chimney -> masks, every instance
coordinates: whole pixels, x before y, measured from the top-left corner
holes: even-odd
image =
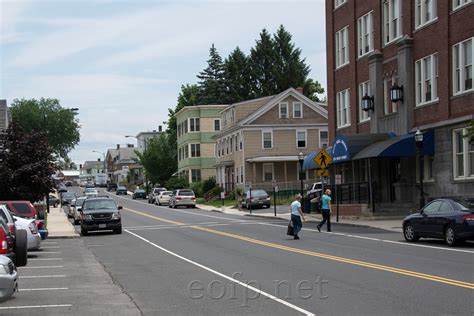
[[[297,87],[296,89],[299,93],[303,94],[303,87]]]
[[[120,149],[120,144],[117,144],[116,146],[117,150]]]
[[[162,126],[160,124],[158,128],[160,129],[158,129],[160,133],[161,131],[162,133]]]

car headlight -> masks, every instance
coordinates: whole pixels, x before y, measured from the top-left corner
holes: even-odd
[[[36,225],[32,222],[30,223],[29,223],[28,227],[32,234],[37,234],[38,230],[37,232],[37,228]]]
[[[0,275],[7,274],[9,274],[9,268],[7,266],[1,265],[0,266]]]
[[[90,214],[84,214],[84,220],[92,220],[92,215]]]
[[[116,212],[112,214],[112,220],[117,220],[121,218],[119,217],[121,217],[119,212]]]

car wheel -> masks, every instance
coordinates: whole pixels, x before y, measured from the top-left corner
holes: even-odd
[[[75,219],[74,220],[74,225],[78,225],[79,224],[79,220]]]
[[[403,229],[404,234],[404,238],[409,242],[415,242],[419,240],[419,236],[416,235],[414,228],[411,223],[407,223],[404,227],[404,231]]]
[[[450,225],[445,229],[444,237],[445,235],[445,241],[447,245],[451,246],[455,246],[458,240],[457,240],[454,226]]]
[[[160,206],[161,206],[161,201],[160,203],[159,199],[157,205]]]
[[[17,230],[16,234],[15,251],[15,265],[19,267],[28,265],[27,264],[27,258],[28,254],[27,249],[27,234],[26,230],[19,229],[21,230]]]
[[[81,227],[81,235],[83,236],[87,236],[88,232],[87,230],[86,230]]]

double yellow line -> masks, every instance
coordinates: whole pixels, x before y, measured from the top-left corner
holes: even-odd
[[[388,272],[431,281],[474,290],[474,283],[466,282],[417,272],[378,264],[341,257],[311,251],[287,246],[279,244],[263,241],[252,238],[225,232],[205,227],[197,226],[190,226],[194,229],[218,235],[240,240],[272,248],[305,255],[306,255],[349,264]],[[124,208],[125,210],[150,218],[167,223],[177,225],[183,225],[184,223],[174,221],[166,219],[135,210]]]

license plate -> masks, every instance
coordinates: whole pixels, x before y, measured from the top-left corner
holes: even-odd
[[[106,228],[106,224],[99,224],[99,228]]]

